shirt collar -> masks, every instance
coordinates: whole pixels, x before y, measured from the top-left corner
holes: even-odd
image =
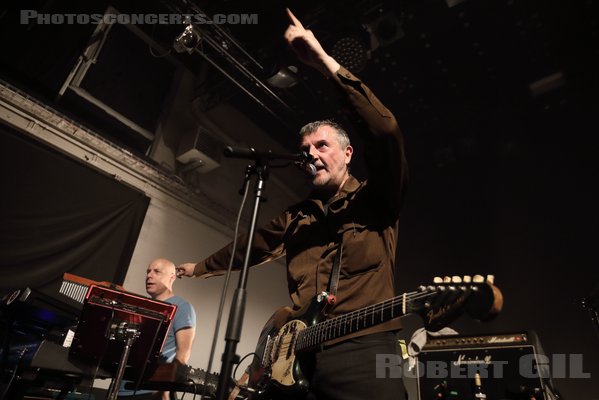
[[[360,187],[361,183],[361,182],[351,175],[350,174],[348,178],[346,181],[343,185],[339,193],[339,197],[345,196],[354,192]]]
[[[347,196],[353,193],[358,190],[362,183],[350,174],[347,180],[343,184],[340,190],[338,195],[331,199],[330,203],[331,203],[339,199]],[[308,197],[308,199],[318,204],[322,204],[317,195],[317,191],[312,191]]]

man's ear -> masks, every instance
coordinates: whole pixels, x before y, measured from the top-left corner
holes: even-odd
[[[345,164],[348,165],[350,164],[353,153],[353,147],[350,145],[348,145],[345,150]]]

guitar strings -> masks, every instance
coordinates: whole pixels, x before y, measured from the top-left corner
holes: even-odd
[[[411,301],[425,298],[430,296],[433,292],[429,291],[415,291],[407,293],[404,295],[398,296],[366,307],[360,310],[357,310],[322,322],[322,324],[332,324],[343,319],[353,318],[353,316],[360,317],[360,314],[373,314],[374,312],[385,311],[386,309],[393,308],[398,305],[403,303],[404,301]],[[306,328],[309,329],[318,326],[319,324]],[[397,317],[401,316],[399,313]]]
[[[425,291],[416,291],[407,293],[364,308],[361,310],[357,310],[311,326],[300,332],[294,341],[297,347],[309,346],[321,341],[319,340],[313,341],[323,336],[327,338],[335,328],[339,330],[347,328],[349,323],[350,334],[353,329],[353,323],[356,322],[356,331],[359,327],[361,317],[365,323],[367,317],[372,315],[373,323],[377,313],[382,313],[392,311],[397,306],[407,301],[411,301],[425,298],[431,295],[431,290]],[[397,317],[407,314],[402,311]]]
[[[384,313],[389,311],[393,312],[395,307],[405,302],[422,299],[430,296],[433,292],[430,290],[409,292],[404,294],[364,308],[316,324],[306,328],[298,333],[295,338],[280,344],[278,352],[284,351],[287,352],[291,346],[302,348],[316,344],[322,341],[322,337],[327,338],[337,329],[339,335],[342,328],[345,335],[345,329],[348,328],[350,332],[354,331],[354,320],[355,322],[355,330],[359,329],[360,322],[363,322],[366,328],[366,317],[372,316],[373,322],[373,326],[376,314],[381,313],[381,319],[384,319]],[[399,317],[407,314],[402,311],[396,316]],[[393,313],[391,318],[394,318]]]
[[[376,313],[388,310],[392,311],[395,306],[401,303],[405,300],[413,300],[429,296],[431,292],[421,292],[415,291],[369,306],[362,310],[357,310],[329,320],[324,321],[315,325],[311,326],[300,332],[296,341],[300,347],[305,344],[309,345],[315,343],[313,339],[323,336],[327,337],[336,324],[339,329],[347,327],[347,323],[353,324],[354,319],[356,322],[356,329],[359,324],[360,313],[366,315],[370,313],[374,317]],[[397,317],[401,316],[400,312]],[[369,311],[370,307],[373,310]],[[350,326],[350,332],[352,327]]]

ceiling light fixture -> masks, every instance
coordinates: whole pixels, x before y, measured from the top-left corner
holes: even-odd
[[[201,37],[199,33],[193,29],[192,24],[188,24],[184,30],[179,36],[175,38],[173,45],[174,50],[179,53],[188,52],[189,54],[193,53],[194,49],[198,46],[201,41]]]
[[[297,76],[298,68],[292,65],[290,66],[284,66],[278,69],[276,73],[265,80],[270,86],[282,89],[286,89],[295,86],[299,81]]]
[[[338,38],[333,44],[331,50],[331,56],[347,69],[353,73],[361,72],[365,68],[370,57],[370,47],[364,39],[354,34],[348,34]]]

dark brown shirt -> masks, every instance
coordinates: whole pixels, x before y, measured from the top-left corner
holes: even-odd
[[[288,289],[295,310],[304,307],[319,292],[327,290],[337,244],[343,242],[343,253],[337,295],[337,302],[328,312],[328,316],[337,316],[394,297],[394,266],[399,219],[399,210],[406,183],[407,166],[403,149],[403,141],[396,119],[361,81],[342,67],[333,80],[348,101],[351,110],[357,118],[358,128],[364,140],[368,180],[360,182],[350,175],[338,194],[325,205],[313,195],[302,202],[291,207],[267,225],[256,230],[251,254],[252,258],[250,265],[255,265],[286,256]],[[196,265],[194,272],[196,276],[219,275],[226,271],[232,247],[229,245]],[[362,331],[351,336],[396,329],[401,326],[397,319]],[[246,238],[241,236],[235,256],[234,266],[243,266]]]

